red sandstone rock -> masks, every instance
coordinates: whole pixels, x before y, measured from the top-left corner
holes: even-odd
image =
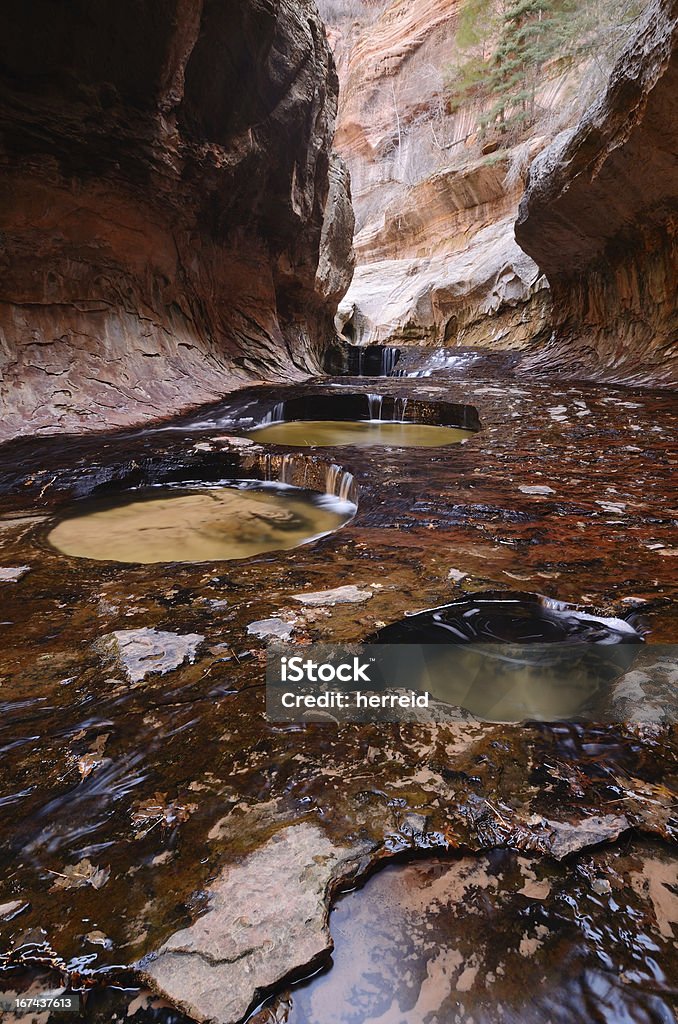
[[[678,254],[676,234],[678,218],[678,0],[656,0],[648,8],[639,31],[614,67],[607,90],[574,128],[562,134],[534,163],[516,227],[516,238],[549,278],[554,302],[554,333],[545,353],[524,363],[525,369],[558,368],[568,375],[624,382],[670,384],[678,381]]]
[[[122,0],[117,4],[76,0],[65,7],[41,0],[29,5],[11,0],[0,10],[0,355],[3,439],[25,432],[104,428],[156,418],[222,395],[238,383],[262,377],[299,377],[315,368],[339,298],[349,283],[352,218],[344,174],[338,168],[328,204],[330,154],[338,85],[324,31],[311,0],[245,0],[236,4],[207,0]],[[317,282],[322,237],[328,248]]]

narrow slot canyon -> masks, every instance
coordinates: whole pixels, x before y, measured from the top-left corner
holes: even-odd
[[[0,1006],[7,1021],[185,1024],[672,1024],[678,1011],[678,483],[678,250],[678,2],[669,0],[266,0],[123,0],[118,4],[9,0],[0,13],[0,406]]]

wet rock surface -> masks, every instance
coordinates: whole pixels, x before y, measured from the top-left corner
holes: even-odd
[[[178,635],[171,632],[142,628],[140,629],[120,630],[104,636],[98,642],[98,646],[104,657],[108,654],[118,663],[129,680],[134,683],[139,682],[152,673],[163,674],[177,668],[186,661],[194,662],[198,647],[205,637],[199,634]]]
[[[332,946],[327,925],[329,897],[333,878],[347,879],[360,864],[361,844],[336,848],[319,828],[305,822],[277,832],[268,843],[219,876],[208,890],[209,909],[189,927],[172,935],[156,956],[143,969],[144,978],[198,1020],[240,1020],[265,992],[303,964],[311,966]],[[256,979],[257,990],[251,992],[252,979]]]
[[[553,297],[554,331],[548,346],[525,361],[528,372],[540,367],[557,368],[565,376],[666,385],[678,382],[677,320],[675,297],[678,286],[678,259],[675,234],[678,166],[678,4],[673,0],[654,0],[643,15],[636,34],[614,68],[606,90],[574,128],[562,133],[532,164],[516,227],[517,242],[535,259],[549,280]]]
[[[306,606],[316,607],[333,606],[337,604],[352,603],[362,603],[368,600],[374,595],[370,589],[361,589],[350,585],[319,592],[294,595],[295,600]]]
[[[678,921],[676,861],[660,846],[634,842],[617,851],[604,850],[584,856],[569,868],[506,850],[454,860],[434,860],[390,867],[370,880],[363,890],[341,898],[330,917],[335,943],[332,970],[289,992],[276,1005],[278,1016],[260,1014],[258,1024],[280,1020],[295,1024],[419,1024],[423,1021],[529,1024],[570,1024],[574,1021],[642,1021],[657,1024],[673,1020],[677,954],[674,936]]]
[[[611,616],[639,615],[648,645],[676,640],[675,513],[670,476],[675,470],[675,406],[667,392],[513,378],[503,357],[480,356],[417,381],[417,400],[475,406],[482,428],[464,445],[429,450],[344,448],[301,456],[276,448],[233,444],[276,404],[305,394],[301,387],[253,389],[165,429],[100,437],[18,440],[0,449],[0,531],[3,565],[31,568],[21,579],[0,589],[2,709],[0,904],[21,903],[17,915],[0,921],[8,989],[26,964],[54,966],[74,983],[96,987],[144,964],[162,949],[188,942],[209,953],[199,922],[209,919],[216,892],[280,835],[294,865],[312,833],[331,860],[308,877],[320,923],[331,891],[357,872],[398,853],[511,849],[531,858],[585,856],[588,846],[641,832],[667,844],[664,857],[675,864],[675,727],[637,723],[632,685],[625,694],[625,725],[498,725],[474,722],[359,725],[272,724],[264,718],[264,643],[248,627],[271,619],[289,625],[298,641],[358,641],[404,615],[490,590],[542,594]],[[245,471],[314,486],[349,473],[359,509],[349,526],[311,546],[232,563],[138,566],[62,557],[45,542],[50,529],[75,498],[161,480],[216,479]],[[98,652],[101,639],[130,629],[205,638],[190,659],[135,686]],[[266,960],[263,941],[259,968],[233,989],[238,1009],[303,961]],[[373,594],[367,602],[304,607],[297,596],[335,589],[340,584]],[[411,381],[395,377],[369,386],[395,398],[411,396]],[[187,971],[184,991],[171,982],[172,1000],[195,1008]],[[672,679],[649,672],[656,703]],[[346,378],[307,388],[319,401]],[[327,948],[327,934],[319,924],[313,956]],[[670,976],[669,953],[656,953],[661,971]],[[92,932],[105,935],[105,944],[86,940]]]

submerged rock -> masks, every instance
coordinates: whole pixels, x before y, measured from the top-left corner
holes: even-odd
[[[121,667],[130,682],[136,683],[141,681],[151,674],[164,674],[179,667],[187,661],[193,662],[198,647],[205,637],[199,634],[188,634],[182,635],[150,628],[141,628],[117,631],[101,638],[98,645],[100,650],[112,654]]]
[[[342,896],[332,914],[333,968],[286,992],[254,1019],[259,1024],[282,1020],[294,1024],[417,1024],[421,1022],[495,1024],[499,1021],[523,1024],[589,1022],[666,1024],[673,1020],[674,986],[678,957],[674,936],[678,923],[675,852],[638,839],[615,848],[593,851],[566,865],[500,849],[479,856],[423,860],[392,866],[371,877],[363,889]]]

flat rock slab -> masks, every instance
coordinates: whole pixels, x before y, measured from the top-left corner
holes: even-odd
[[[188,661],[193,663],[198,646],[205,638],[199,634],[179,634],[147,628],[141,628],[113,632],[101,638],[98,645],[105,653],[112,654],[123,670],[129,681],[133,683],[142,681],[148,674],[164,674],[178,667]]]
[[[631,826],[626,816],[610,814],[601,816],[592,816],[574,823],[560,822],[549,820],[544,823],[552,830],[550,842],[550,851],[556,859],[560,860],[591,846],[614,841]]]
[[[373,597],[372,591],[359,588],[353,585],[346,585],[324,591],[292,595],[294,599],[306,606],[315,607],[330,606],[338,604],[357,603],[362,603]]]
[[[208,891],[210,902],[208,911],[190,926],[175,933],[152,959],[141,965],[146,983],[197,1021],[236,1024],[266,991],[296,969],[313,963],[333,946],[328,927],[328,907],[332,882],[340,876],[348,876],[359,861],[361,850],[335,846],[317,826],[303,823],[285,828],[240,863],[225,868]]]
[[[255,636],[261,639],[274,639],[287,640],[291,638],[294,625],[276,617],[266,619],[258,620],[249,624],[247,628],[247,633]]]
[[[546,495],[555,493],[554,489],[545,485],[520,485],[519,489],[522,493],[530,495]]]
[[[15,583],[17,582],[30,571],[30,566],[27,566],[12,567],[0,567],[0,583],[3,582]]]

